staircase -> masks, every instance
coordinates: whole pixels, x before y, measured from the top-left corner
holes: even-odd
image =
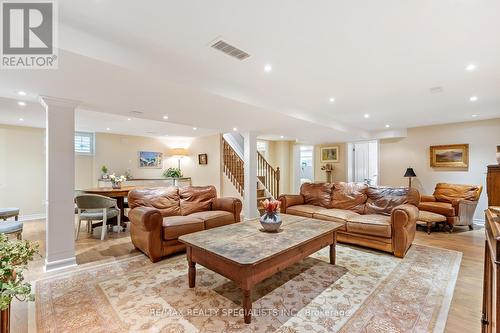
[[[260,211],[262,208],[260,202],[266,199],[277,199],[279,195],[280,172],[279,167],[273,168],[261,154],[257,151],[257,205]],[[242,196],[244,195],[244,162],[240,156],[232,147],[225,138],[222,138],[223,162],[223,169],[225,174]]]

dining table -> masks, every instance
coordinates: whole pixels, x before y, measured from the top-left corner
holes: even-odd
[[[127,197],[129,192],[134,189],[139,188],[138,186],[122,186],[121,188],[105,187],[99,187],[80,190],[83,193],[100,195],[116,199],[117,205],[120,210],[121,219],[122,223],[130,220],[125,215],[125,197]]]

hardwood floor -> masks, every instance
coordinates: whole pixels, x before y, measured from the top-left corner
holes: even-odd
[[[482,300],[483,255],[485,238],[483,228],[469,232],[468,228],[457,227],[453,234],[436,231],[428,235],[423,228],[418,230],[414,243],[422,245],[431,246],[458,251],[463,253],[460,271],[456,285],[445,332],[449,333],[480,332],[480,324]],[[129,256],[140,255],[134,248],[130,241],[129,233],[110,233],[108,239],[104,241],[90,237],[82,230],[79,240],[76,244],[76,253],[78,265],[87,265],[120,259]],[[28,304],[15,301],[12,307],[12,327],[11,332],[20,333],[28,331]],[[45,224],[43,220],[25,222],[23,238],[38,241],[40,245],[40,250],[43,255],[45,248]],[[40,257],[30,264],[26,277],[31,281],[49,275],[43,272],[44,259]]]

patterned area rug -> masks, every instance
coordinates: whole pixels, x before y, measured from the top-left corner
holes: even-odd
[[[402,260],[387,254],[341,245],[337,245],[337,265],[333,266],[328,263],[328,250],[324,249],[257,285],[253,293],[253,316],[251,325],[244,324],[241,307],[242,293],[235,284],[219,275],[199,266],[197,270],[197,288],[188,289],[187,266],[185,256],[181,255],[153,264],[143,255],[106,264],[77,270],[36,281],[36,327],[39,332],[295,332],[443,332],[461,260],[461,253],[435,248],[413,245],[406,257]]]

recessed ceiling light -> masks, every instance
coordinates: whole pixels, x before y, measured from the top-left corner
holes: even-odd
[[[329,100],[330,104],[331,103],[335,102],[335,98],[334,97],[330,97]]]
[[[237,128],[235,127],[233,127],[233,131],[236,132],[237,130]]]
[[[476,65],[471,63],[472,64],[468,64],[465,68],[465,70],[470,72],[475,70],[477,67]]]
[[[163,117],[164,120],[167,120],[169,117],[165,115]]]
[[[20,96],[26,96],[27,94],[27,93],[23,91],[19,91],[16,93]]]
[[[128,122],[129,121],[133,120],[131,118],[127,118]]]
[[[26,103],[24,101],[18,101],[18,103],[16,103],[20,106],[24,106],[22,107],[26,106]]]
[[[268,64],[267,63],[264,67],[264,71],[267,72],[271,72],[272,70],[272,65]]]
[[[472,114],[471,116],[474,118],[478,117],[478,114]]]
[[[19,121],[24,121],[24,119],[23,118],[19,118]]]
[[[193,127],[193,131],[194,129],[196,132],[197,128],[198,127]]]
[[[386,128],[390,128],[390,124],[386,124],[385,127]]]
[[[364,118],[370,118],[370,115],[368,114],[364,114]]]
[[[279,137],[282,139],[285,137],[282,135]]]
[[[106,128],[107,131],[111,131],[110,130],[109,126],[108,128]]]
[[[471,96],[469,99],[470,102],[476,102],[478,99],[478,97],[476,96]]]

